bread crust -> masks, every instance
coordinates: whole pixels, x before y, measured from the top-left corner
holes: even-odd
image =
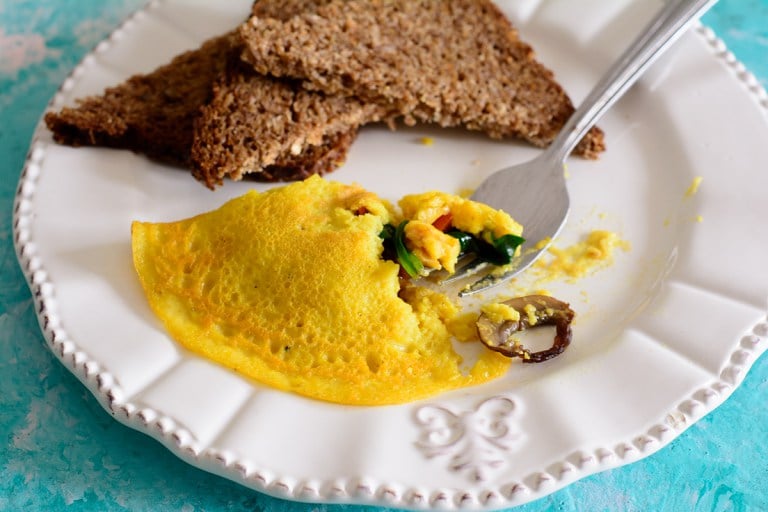
[[[207,40],[200,48],[180,54],[170,62],[147,74],[136,74],[121,84],[106,89],[103,94],[78,100],[76,106],[63,108],[58,112],[49,112],[43,117],[56,142],[74,146],[102,146],[133,150],[162,162],[185,167],[189,167],[194,120],[198,114],[198,108],[210,99],[212,83],[223,72],[226,55],[232,50],[231,41],[235,34],[231,33]]]

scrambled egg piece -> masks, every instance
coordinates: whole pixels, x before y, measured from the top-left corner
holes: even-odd
[[[516,222],[505,211],[493,209],[487,205],[454,195],[434,191],[404,196],[398,203],[404,218],[423,222],[431,225],[441,217],[451,213],[453,226],[457,229],[468,233],[477,234],[484,232],[491,233],[497,237],[512,233],[518,235],[522,235],[522,226]]]
[[[455,265],[458,259],[460,251],[460,243],[458,239],[451,236],[436,228],[431,224],[420,221],[410,221],[405,227],[405,235],[408,247],[422,262],[425,266],[431,269],[437,269],[444,268],[451,273],[455,272]]]
[[[461,248],[458,240],[444,232],[440,226],[441,219],[447,219],[453,229],[488,238],[492,236],[499,237],[509,234],[522,235],[522,226],[516,222],[506,213],[463,197],[434,191],[424,193],[407,195],[398,202],[403,218],[410,220],[404,229],[408,248],[430,269],[446,269],[449,273],[453,273]]]
[[[538,322],[537,312],[537,308],[532,304],[527,304],[524,308],[528,322],[529,326],[535,326]]]
[[[481,306],[481,312],[487,315],[490,320],[494,323],[502,323],[505,321],[511,321],[516,322],[520,320],[520,312],[508,305],[503,303],[490,303]]]
[[[453,349],[448,327],[459,314],[456,305],[443,295],[416,286],[400,289],[398,264],[381,259],[383,247],[380,235],[384,224],[395,219],[392,207],[363,188],[313,178],[262,193],[252,191],[223,205],[219,209],[189,219],[168,223],[133,222],[132,241],[134,264],[149,303],[172,337],[186,348],[264,384],[309,397],[342,404],[375,405],[403,403],[461,387],[475,385],[504,375],[511,360],[492,351],[484,352],[468,372],[460,371],[461,358]],[[409,208],[439,216],[451,196],[436,195],[427,209],[416,198],[405,201]],[[460,207],[477,210],[478,218],[471,220],[472,225],[492,226],[491,213],[459,203]],[[431,214],[420,217],[427,223]]]

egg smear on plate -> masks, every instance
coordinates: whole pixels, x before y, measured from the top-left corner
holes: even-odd
[[[491,258],[509,259],[520,249],[522,229],[508,214],[457,196],[436,192],[405,196],[396,208],[361,187],[329,181],[316,177],[264,192],[251,191],[210,212],[173,223],[133,222],[132,243],[134,264],[149,303],[171,336],[184,347],[265,385],[317,399],[344,404],[377,405],[402,403],[489,381],[506,373],[511,359],[495,350],[483,350],[468,368],[454,348],[452,338],[462,317],[458,304],[448,296],[415,284],[418,278],[432,270],[452,271],[460,254],[470,249]]]

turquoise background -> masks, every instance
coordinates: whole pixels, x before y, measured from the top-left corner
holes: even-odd
[[[12,202],[33,129],[51,96],[73,66],[124,17],[144,3],[139,0],[1,0],[0,11],[0,510],[86,510],[271,511],[358,510],[362,507],[304,505],[271,498],[186,465],[153,440],[114,421],[76,379],[48,352],[38,326],[30,294],[17,264],[12,241]],[[735,511],[768,510],[768,358],[761,358],[729,400],[657,454],[633,464],[583,479],[556,493],[514,510],[525,512],[548,510],[625,511]],[[704,19],[759,79],[768,86],[768,0],[722,0]]]

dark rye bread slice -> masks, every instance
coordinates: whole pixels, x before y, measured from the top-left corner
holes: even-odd
[[[375,104],[369,104],[341,95],[328,95],[306,90],[296,81],[273,79],[256,73],[238,58],[233,58],[222,78],[214,85],[212,99],[203,107],[196,121],[192,148],[193,174],[210,188],[220,185],[225,177],[236,181],[247,175],[273,175],[267,168],[288,156],[310,160],[312,155],[325,151],[330,141],[344,141],[350,144],[359,125],[382,119],[385,110]],[[339,151],[334,159],[328,157],[330,165],[324,165],[314,170],[318,175],[331,170],[343,162],[346,153]]]
[[[242,52],[237,34],[233,32],[206,41],[200,48],[180,54],[169,63],[148,74],[135,75],[120,85],[106,89],[102,95],[81,99],[75,107],[65,107],[59,112],[46,113],[45,121],[57,142],[74,146],[100,146],[127,149],[144,154],[155,160],[181,167],[192,168],[191,152],[194,130],[194,120],[198,117],[201,107],[211,99],[213,83],[224,73],[229,58]],[[334,133],[312,149],[299,155],[287,153],[276,155],[270,165],[264,166],[258,178],[266,181],[302,179],[312,174],[328,172],[338,167],[355,137],[355,131],[351,129],[346,133]]]
[[[308,169],[302,174],[296,173],[295,178],[328,172],[343,162],[347,151],[328,152],[326,148],[342,147],[342,141],[348,147],[354,139],[360,125],[382,119],[386,110],[375,104],[367,104],[344,95],[326,95],[306,90],[296,81],[273,79],[257,73],[240,60],[241,51],[232,55],[223,74],[214,84],[212,98],[202,109],[196,121],[192,152],[193,174],[210,188],[220,185],[225,177],[238,180],[245,176],[273,176],[268,166],[286,157],[309,159],[318,152],[329,153],[321,159],[321,165]],[[252,15],[280,20],[288,19],[297,13],[312,12],[329,0],[301,0],[261,1],[254,2]]]
[[[401,114],[408,124],[419,121],[484,131],[493,137],[516,136],[538,146],[548,145],[574,110],[572,103],[551,72],[536,60],[530,46],[520,40],[516,31],[490,0],[330,0],[313,10],[282,20],[255,15],[240,28],[247,50],[243,56],[259,73],[302,79],[307,88],[331,94],[345,94],[380,104]],[[576,153],[593,158],[604,149],[603,133],[594,128],[577,147]]]
[[[193,123],[200,106],[209,100],[212,83],[223,72],[225,59],[232,48],[233,33],[207,40],[199,49],[181,54],[168,63],[147,74],[139,74],[116,86],[107,88],[102,95],[79,99],[76,106],[63,108],[60,112],[48,112],[44,120],[58,143],[76,146],[105,146],[132,150],[148,155],[155,160],[186,167],[189,163]]]

